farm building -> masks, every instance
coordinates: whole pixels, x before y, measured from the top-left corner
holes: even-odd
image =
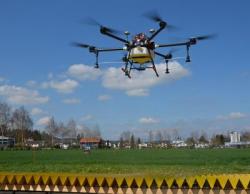
[[[241,141],[241,134],[239,132],[235,131],[234,131],[230,133],[230,142],[225,142],[225,147],[249,147],[250,145],[250,141]]]
[[[25,141],[25,146],[28,147],[33,148],[37,148],[44,147],[45,146],[45,142],[43,141],[36,141],[31,138],[30,138],[26,140]]]
[[[80,148],[85,148],[83,149],[90,148],[88,149],[97,148],[101,142],[101,139],[99,138],[81,138],[80,141]]]
[[[15,139],[13,138],[2,136],[0,136],[0,148],[13,147],[15,144]]]

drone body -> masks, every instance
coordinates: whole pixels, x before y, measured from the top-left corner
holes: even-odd
[[[148,63],[153,59],[155,55],[154,54],[152,42],[148,41],[148,37],[143,33],[139,33],[141,34],[138,34],[133,38],[132,43],[133,46],[130,51],[127,55],[127,58],[134,63],[143,64]]]
[[[156,56],[158,56],[164,59],[166,64],[166,69],[165,73],[169,73],[168,63],[172,58],[172,52],[165,54],[160,53],[156,51],[157,48],[166,47],[171,47],[186,46],[186,62],[190,62],[189,49],[191,45],[195,45],[199,40],[204,40],[212,37],[211,35],[205,36],[200,36],[187,39],[187,41],[177,43],[165,44],[155,44],[153,38],[159,34],[163,29],[170,27],[169,25],[158,16],[154,16],[150,18],[159,23],[159,30],[150,30],[150,36],[148,36],[144,33],[140,33],[134,36],[130,42],[128,39],[129,31],[124,32],[126,39],[120,37],[115,34],[116,31],[107,27],[101,25],[96,22],[95,23],[100,26],[100,32],[105,35],[115,39],[123,43],[124,44],[122,48],[105,48],[107,49],[99,48],[86,44],[76,43],[73,45],[80,47],[89,49],[89,52],[94,53],[96,57],[96,62],[95,67],[99,68],[98,57],[101,52],[126,51],[126,55],[122,59],[124,63],[124,67],[122,69],[126,76],[131,77],[131,70],[136,70],[141,71],[145,70],[149,68],[153,69],[157,77],[159,76],[155,64],[154,60]]]

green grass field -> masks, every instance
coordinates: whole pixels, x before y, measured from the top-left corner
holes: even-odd
[[[94,150],[89,154],[84,154],[82,150],[50,150],[28,151],[0,151],[0,171],[5,172],[58,172],[63,173],[112,175],[120,175],[125,176],[130,175],[137,176],[173,176],[183,176],[207,174],[238,173],[250,173],[250,149],[170,149],[166,150],[160,149],[148,149],[144,150]]]

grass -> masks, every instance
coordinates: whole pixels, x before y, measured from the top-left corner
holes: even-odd
[[[94,150],[89,154],[84,154],[82,150],[48,150],[26,151],[0,151],[0,172],[52,172],[103,175],[130,176],[128,175],[139,176],[186,176],[206,174],[239,173],[250,173],[250,149],[170,149],[166,150],[160,149],[147,149],[143,150]]]

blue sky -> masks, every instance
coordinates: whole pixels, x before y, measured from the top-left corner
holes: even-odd
[[[62,1],[27,1],[1,0],[0,5],[0,64],[1,68],[0,77],[0,99],[9,103],[14,107],[23,105],[31,112],[35,123],[35,127],[42,130],[47,119],[53,115],[57,120],[66,121],[73,117],[80,125],[92,127],[98,125],[104,137],[114,139],[118,138],[122,130],[129,130],[139,135],[145,136],[150,129],[166,129],[170,131],[175,128],[183,135],[187,135],[191,132],[203,130],[210,134],[220,131],[235,130],[250,130],[250,94],[249,90],[250,82],[249,38],[250,30],[249,21],[250,15],[249,11],[250,5],[249,1],[195,1],[122,1]],[[192,63],[187,64],[181,59],[171,64],[172,69],[170,75],[164,75],[164,70],[160,59],[156,59],[160,73],[160,78],[156,78],[153,72],[133,72],[131,81],[124,77],[120,69],[122,64],[103,64],[100,70],[96,70],[91,67],[95,59],[87,50],[71,47],[69,43],[76,41],[92,44],[102,47],[122,47],[121,43],[99,33],[98,27],[85,25],[81,22],[88,17],[94,18],[103,24],[122,30],[128,30],[133,34],[141,32],[147,32],[151,28],[158,28],[157,24],[144,18],[142,14],[151,10],[157,10],[163,19],[179,28],[176,32],[163,31],[154,41],[158,43],[168,43],[176,39],[183,39],[197,35],[216,33],[218,37],[213,40],[200,42],[191,49],[191,55]],[[101,54],[100,61],[117,61],[121,58],[122,53]],[[175,55],[179,58],[185,56],[185,49],[181,48]],[[168,49],[161,49],[163,53]]]

